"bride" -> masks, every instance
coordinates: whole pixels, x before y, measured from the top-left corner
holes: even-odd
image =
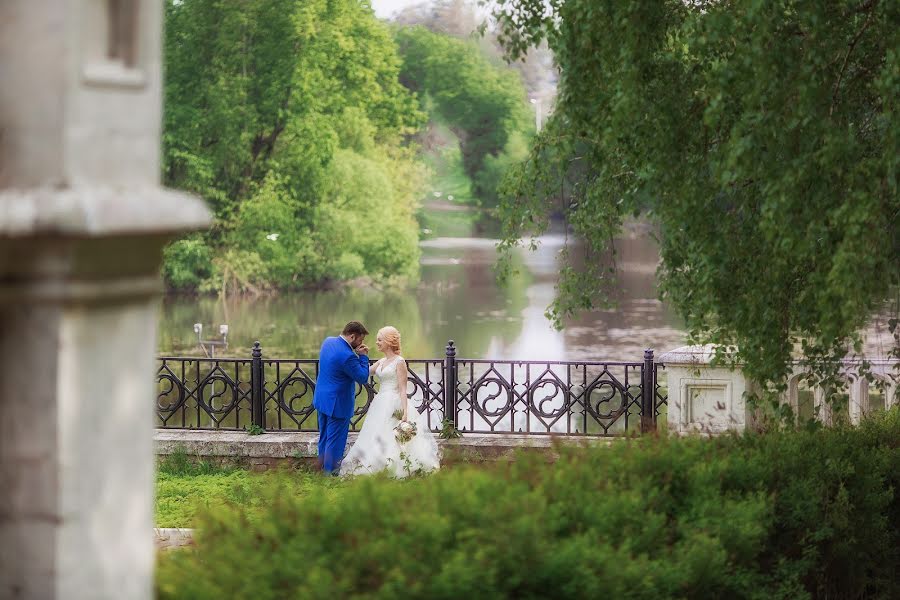
[[[374,374],[380,383],[378,392],[373,399],[367,413],[361,430],[354,444],[343,461],[341,469],[341,475],[369,474],[385,471],[397,477],[403,477],[418,472],[425,472],[438,469],[440,464],[439,451],[435,437],[428,427],[426,415],[417,411],[408,400],[406,391],[408,374],[406,362],[400,354],[400,333],[395,327],[387,326],[378,331],[375,345],[385,356],[370,367],[370,375]],[[402,414],[402,419],[416,424],[416,435],[410,440],[401,444],[396,438],[394,428],[400,423],[395,414]]]

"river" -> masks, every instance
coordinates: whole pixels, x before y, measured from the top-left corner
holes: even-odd
[[[653,238],[639,230],[617,240],[617,306],[611,309],[590,311],[568,321],[562,332],[554,329],[543,313],[553,299],[565,238],[561,234],[542,236],[537,251],[518,250],[514,258],[518,271],[503,287],[497,283],[493,269],[496,259],[495,240],[475,237],[430,239],[422,241],[421,281],[414,289],[404,290],[351,287],[335,290],[286,293],[260,299],[170,296],[163,299],[158,351],[164,355],[202,355],[192,324],[203,323],[205,338],[222,339],[216,335],[221,324],[229,325],[228,349],[216,351],[218,356],[248,356],[253,341],[259,340],[268,358],[315,358],[323,337],[337,334],[347,320],[361,320],[373,333],[382,325],[395,325],[403,335],[403,354],[409,358],[442,357],[448,340],[455,340],[459,357],[500,359],[640,361],[645,348],[663,352],[684,344],[685,334],[672,310],[657,299],[655,275],[659,254]]]

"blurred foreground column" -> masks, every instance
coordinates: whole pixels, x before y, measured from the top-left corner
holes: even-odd
[[[0,5],[0,598],[148,599],[152,596],[153,548],[153,377],[161,249],[174,235],[207,225],[210,215],[200,199],[160,188],[161,56],[162,3],[136,0],[4,0]]]

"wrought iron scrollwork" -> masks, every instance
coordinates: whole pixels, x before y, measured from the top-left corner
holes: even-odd
[[[157,372],[157,379],[159,391],[157,397],[157,414],[161,422],[163,427],[168,426],[169,419],[180,409],[184,406],[186,398],[185,387],[181,379],[173,373],[167,364],[163,362]]]
[[[485,433],[517,433],[595,435],[612,435],[638,427],[647,398],[644,394],[645,380],[653,384],[654,421],[667,404],[665,389],[658,381],[660,365],[646,362],[512,361],[469,360],[456,357],[456,347],[450,344],[446,359],[408,360],[407,396],[417,411],[427,414],[430,429],[437,431],[447,424],[445,418],[462,431]],[[249,424],[251,409],[260,414],[266,430],[315,431],[318,425],[313,400],[319,366],[317,360],[261,359],[261,347],[255,346],[253,362],[243,359],[161,358],[157,376],[157,425],[166,428],[194,428],[243,429]],[[350,425],[358,431],[376,393],[377,385],[372,379],[364,386],[356,386],[356,406]],[[648,364],[652,365],[652,377],[645,373]]]

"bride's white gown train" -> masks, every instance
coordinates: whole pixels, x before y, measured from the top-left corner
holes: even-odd
[[[396,410],[402,411],[401,397],[398,390],[397,366],[402,357],[397,357],[391,362],[376,369],[375,376],[380,383],[378,392],[373,399],[367,413],[361,430],[354,444],[342,462],[340,473],[344,475],[370,474],[385,471],[396,477],[405,477],[413,473],[431,471],[439,468],[440,462],[439,449],[434,434],[429,430],[425,413],[420,413],[411,405],[408,411],[408,420],[416,423],[417,432],[414,438],[402,445],[396,440],[394,428],[399,422],[393,415]]]

